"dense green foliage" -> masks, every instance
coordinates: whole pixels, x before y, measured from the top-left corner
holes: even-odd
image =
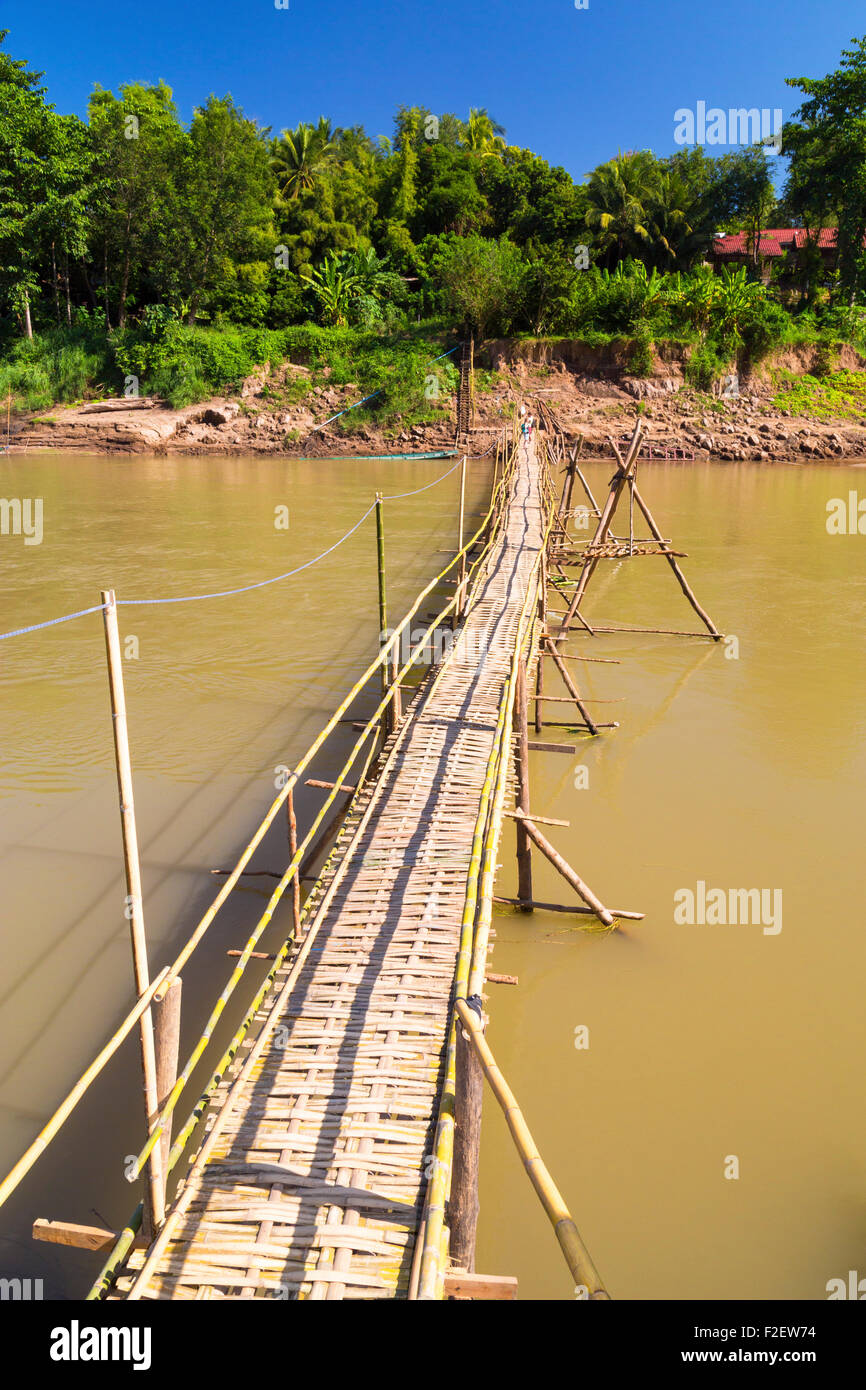
[[[810,375],[795,378],[788,375],[781,382],[773,403],[779,408],[789,410],[792,414],[817,419],[844,419],[861,420],[866,412],[866,376],[861,372],[839,371],[820,378]]]
[[[116,394],[128,380],[182,403],[236,383],[260,361],[288,352],[303,324],[350,334],[352,355],[374,339],[406,345],[405,366],[422,323],[429,348],[470,330],[481,336],[522,334],[631,339],[633,371],[650,370],[653,342],[669,339],[689,344],[693,379],[704,382],[733,359],[757,360],[774,344],[802,336],[861,341],[866,287],[866,40],[861,40],[828,78],[791,80],[807,98],[784,134],[791,167],[783,199],[778,205],[763,145],[712,158],[696,147],[660,159],[647,150],[618,154],[579,183],[531,151],[511,145],[486,111],[473,109],[466,120],[414,106],[397,111],[393,139],[371,140],[361,127],[334,128],[326,118],[274,135],[246,117],[229,96],[209,99],[184,127],[166,85],[128,84],[117,94],[96,88],[86,122],[54,112],[35,72],[0,49],[0,387],[33,406],[98,390]],[[837,267],[829,274],[816,253],[804,269],[781,265],[769,290],[761,285],[754,264],[716,278],[704,262],[717,231],[743,228],[756,240],[763,226],[788,223],[839,226]]]

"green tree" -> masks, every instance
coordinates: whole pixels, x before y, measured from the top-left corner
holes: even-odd
[[[822,78],[786,78],[787,85],[799,89],[807,98],[783,130],[783,146],[791,161],[785,196],[806,221],[824,215],[831,206],[838,211],[837,247],[840,291],[852,304],[859,288],[864,288],[861,270],[866,229],[866,36],[853,41],[854,47],[843,51],[839,68]]]
[[[89,119],[95,154],[94,172],[96,181],[90,252],[97,266],[101,266],[106,317],[110,325],[112,290],[116,297],[118,327],[124,328],[134,289],[140,293],[143,279],[159,275],[163,266],[171,261],[169,247],[175,244],[168,209],[172,202],[174,184],[188,139],[179,122],[170,87],[161,82],[155,86],[123,85],[119,99],[111,91],[96,89],[89,102]]]
[[[493,120],[485,108],[470,108],[469,118],[463,129],[462,144],[467,151],[482,158],[501,158],[506,148],[505,135],[505,128]]]
[[[87,133],[77,118],[59,116],[45,100],[45,89],[40,86],[41,74],[29,70],[24,63],[0,51],[0,289],[28,339],[33,335],[33,305],[39,294],[41,260],[49,253],[52,263],[56,312],[59,319],[58,255],[66,264],[68,290],[68,257],[82,251],[85,201],[90,164]],[[4,42],[8,31],[0,31],[0,45]]]
[[[526,263],[519,249],[505,237],[494,240],[485,238],[476,233],[465,237],[453,237],[444,242],[433,263],[433,274],[442,291],[446,305],[459,319],[462,326],[482,338],[493,332],[508,332],[520,311],[520,295],[526,270]]]
[[[273,185],[264,133],[235,106],[230,96],[220,99],[213,97],[194,113],[176,186],[176,285],[190,324],[194,324],[202,308],[218,306],[220,295],[232,291],[240,274],[249,286],[266,284],[274,243],[273,215]]]
[[[302,122],[295,130],[284,130],[279,138],[273,142],[271,154],[271,167],[275,176],[280,197],[284,199],[297,199],[301,194],[314,188],[322,166],[332,147],[331,129],[330,122],[324,117],[320,117],[317,127]]]
[[[622,154],[595,169],[588,180],[586,223],[597,235],[599,249],[610,264],[649,249],[652,245],[650,204],[656,193],[658,182],[656,163],[648,150],[632,154]]]

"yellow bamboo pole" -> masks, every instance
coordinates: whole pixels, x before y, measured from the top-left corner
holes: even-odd
[[[507,759],[516,680],[517,653],[522,649],[528,612],[533,601],[532,570],[519,620],[514,658],[504,686],[474,830],[455,976],[455,997],[464,999],[480,992],[479,980],[483,981],[492,911],[495,849],[498,844],[501,825],[501,810],[507,783]],[[442,1254],[445,1229],[445,1211],[450,1185],[454,1146],[456,1071],[456,1015],[452,1015],[446,1051],[445,1074],[433,1150],[434,1159],[425,1208],[424,1244],[420,1264],[417,1298],[423,1301],[440,1298],[445,1266]],[[517,445],[506,475],[510,481],[516,456]],[[482,906],[476,927],[479,896]],[[538,566],[544,547],[535,561]]]
[[[335,713],[314,741],[269,809],[210,908],[200,920],[172,965],[163,970],[148,987],[118,1031],[91,1065],[31,1147],[0,1184],[0,1206],[50,1142],[59,1128],[134,1025],[146,1014],[150,1003],[157,993],[165,993],[201,940],[281,807],[316,754],[334,729],[353,700],[398,642],[402,632],[411,621],[423,601],[449,571],[463,559],[482,536],[489,518],[496,510],[499,492],[507,486],[513,471],[513,459],[511,468],[504,470],[492,497],[489,509],[475,533],[443,570],[422,590],[385,647],[347,694]],[[327,799],[318,817],[293,856],[292,861],[252,936],[217,1006],[219,1012],[252,957],[253,946],[269,921],[277,901],[295,876],[306,849],[330,805],[345,774],[351,766],[382,711],[385,697],[356,743],[336,783],[333,795]],[[111,654],[112,646],[117,659],[114,669],[121,698],[123,692],[115,598],[112,591],[105,591],[102,596],[106,620],[106,640],[109,647],[109,669],[111,677]],[[182,1075],[161,1110],[154,1112],[156,1121],[139,1159],[138,1171],[154,1149],[160,1149],[156,1142],[174,1109],[186,1078]],[[456,602],[456,594],[437,619],[426,628],[423,637],[410,652],[408,661],[395,676],[394,685],[400,682],[423,650],[431,633],[445,621]],[[169,1168],[173,1167],[182,1152],[181,1139],[185,1145],[194,1130],[200,1103],[196,1105],[173,1148]],[[470,588],[476,573],[490,550],[493,541],[489,538],[466,576],[466,588]],[[131,888],[129,895],[131,905],[137,901],[140,907],[141,896]],[[125,801],[121,788],[122,806],[132,806],[131,797]],[[210,1041],[210,1029],[206,1028],[201,1041]],[[233,1040],[233,1046],[245,1030],[247,1022]],[[122,727],[125,732],[125,703],[122,703],[123,716]],[[222,1063],[213,1079],[218,1082],[222,1067]],[[132,880],[140,888],[140,875]],[[291,943],[287,942],[281,954],[281,959]],[[114,637],[109,632],[110,622],[114,630]],[[265,997],[262,989],[258,998]],[[117,722],[114,735],[118,736]]]
[[[168,976],[167,967],[151,983],[93,1061],[75,1084],[38,1135],[8,1174],[0,1183],[0,1206],[2,1206],[47,1147],[84,1094],[150,1006],[154,996],[164,984]]]
[[[497,504],[498,494],[510,480],[510,471],[502,477],[488,510],[475,533],[463,548],[419,594],[389,640],[348,692],[332,716],[303,756],[270,807],[210,906],[196,926],[170,968],[172,976],[179,974],[205,934],[238,881],[257,847],[263,838],[290,792],[298,783],[310,763],[336,728],[354,700],[382,664],[386,662],[401,638],[402,633],[430,593],[472,548],[481,537]],[[467,582],[471,580],[490,548],[490,538],[472,566]],[[438,624],[434,623],[427,631],[431,633]]]
[[[115,593],[110,589],[101,593],[106,644],[117,777],[119,794],[125,871],[127,890],[127,915],[129,919],[136,990],[140,997],[148,990],[149,978],[141,878],[121,653]],[[149,1009],[142,1013],[140,1021],[141,1058],[145,1115],[148,1131],[152,1131],[159,1109],[158,1087],[152,1014]],[[160,1148],[155,1146],[150,1156],[148,1189],[149,1201],[145,1203],[145,1212],[156,1230],[163,1223],[165,1206],[165,1182]]]
[[[466,556],[463,550],[463,540],[465,520],[465,494],[467,458],[465,454],[462,460],[458,528],[458,553],[462,554],[460,570],[458,581],[458,603],[456,609],[456,616],[458,620],[463,617],[465,584],[466,578]]]
[[[485,1075],[501,1107],[524,1166],[549,1218],[572,1275],[579,1287],[585,1289],[589,1300],[605,1300],[609,1297],[565,1202],[540,1154],[514,1094],[505,1080],[485,1039],[478,1018],[464,1000],[457,1000],[456,1008],[460,1021],[474,1048]]]

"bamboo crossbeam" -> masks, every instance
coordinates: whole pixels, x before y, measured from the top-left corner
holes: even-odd
[[[533,813],[531,817],[536,823],[565,828],[569,827],[571,823],[567,820],[546,817]],[[503,811],[503,815],[510,818],[517,819],[522,819],[526,813],[519,808],[507,809]]]
[[[578,1286],[586,1290],[589,1300],[605,1300],[609,1298],[598,1273],[562,1196],[543,1161],[515,1096],[506,1082],[484,1037],[476,1016],[463,1000],[457,999],[456,1008],[460,1020],[474,1047],[485,1075],[501,1108],[521,1159],[551,1223],[573,1278]]]
[[[531,906],[540,910],[586,916],[596,916],[595,910],[587,906],[573,905],[565,905],[533,900]],[[645,920],[645,913],[616,909],[609,909],[614,918],[637,921]],[[522,908],[526,905],[520,898],[496,896],[493,900],[497,905],[514,906]]]

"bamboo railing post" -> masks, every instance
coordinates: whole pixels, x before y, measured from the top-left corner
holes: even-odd
[[[538,734],[542,731],[542,701],[544,678],[544,635],[546,631],[547,554],[545,549],[542,554],[541,568],[539,584],[538,614],[539,624],[539,639],[536,675],[535,710],[535,729]]]
[[[179,1055],[182,988],[181,978],[176,976],[170,981],[166,994],[154,1003],[154,1036],[158,1106],[161,1108],[173,1089],[176,1081]],[[160,1146],[163,1173],[167,1175],[171,1145],[172,1115],[164,1123]]]
[[[290,864],[296,853],[298,845],[297,828],[297,821],[294,808],[294,787],[289,789],[286,802],[288,829],[288,836],[289,858]],[[292,887],[293,937],[297,939],[300,922],[300,866],[295,874]]]
[[[456,1266],[474,1273],[479,1201],[478,1193],[483,1087],[483,1070],[462,1025],[458,1021],[456,1029],[455,1124],[450,1197],[448,1204],[449,1248],[451,1259]]]
[[[376,517],[380,642],[384,642],[387,629],[386,574],[384,532],[383,501],[381,494],[376,494]],[[387,695],[390,685],[394,685],[393,696],[383,715],[383,727],[386,737],[396,728],[401,716],[401,702],[399,689],[396,685],[396,674],[397,666],[396,655],[392,654],[391,658],[383,660],[381,673],[383,698]]]
[[[116,767],[119,793],[127,896],[127,914],[129,918],[136,990],[140,997],[148,989],[149,978],[140,868],[120,643],[115,592],[111,590],[101,593],[105,631]],[[140,1039],[145,1115],[149,1135],[155,1125],[159,1109],[156,1064],[152,1014],[149,1009],[142,1014],[140,1022]],[[164,1220],[165,1186],[160,1145],[155,1145],[149,1161],[145,1208],[146,1223],[156,1231]]]
[[[518,807],[527,817],[531,814],[530,801],[528,745],[528,704],[525,660],[522,654],[518,659],[513,721],[514,720]],[[528,913],[532,912],[532,866],[530,841],[523,822],[516,820],[518,879],[518,897],[522,904],[521,911]]]
[[[462,459],[461,472],[458,532],[458,553],[463,551],[464,543],[465,509],[465,491],[467,458],[465,454]],[[465,605],[466,559],[465,553],[462,555],[457,587],[458,599],[454,614],[455,624],[463,618]]]

